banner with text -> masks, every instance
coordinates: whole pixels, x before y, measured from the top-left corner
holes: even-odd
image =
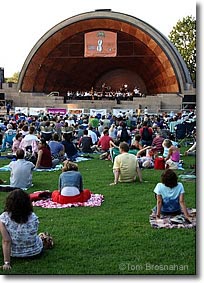
[[[29,115],[37,116],[41,114],[46,114],[46,108],[38,108],[30,107],[29,110]]]
[[[100,115],[101,116],[106,115],[107,110],[105,109],[90,109],[90,116],[95,116]]]
[[[113,109],[112,111],[113,115],[117,117],[120,116],[121,116],[121,117],[126,115],[126,113],[131,113],[129,114],[133,115],[133,109]]]
[[[67,113],[67,109],[61,108],[48,108],[47,111],[49,114],[57,114],[66,115]]]
[[[68,114],[70,115],[74,115],[79,116],[83,114],[84,113],[84,109],[68,109]]]
[[[27,117],[28,115],[28,107],[15,107],[15,114],[21,114],[22,113],[26,115]]]
[[[100,31],[96,31],[85,33],[85,36],[84,57],[116,57],[117,53],[117,33],[108,31],[98,30]]]

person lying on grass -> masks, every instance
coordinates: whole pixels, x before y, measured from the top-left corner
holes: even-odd
[[[157,201],[157,205],[155,206],[153,210],[156,214],[156,218],[160,218],[161,214],[176,215],[183,213],[185,218],[186,219],[191,222],[190,216],[186,207],[186,205],[184,199],[184,188],[182,183],[178,182],[178,178],[176,173],[171,169],[167,169],[162,173],[161,178],[161,182],[157,184],[154,190],[155,196]]]
[[[143,148],[137,152],[137,157],[140,168],[154,168],[154,152],[155,148],[151,146],[144,146],[144,148]]]
[[[129,146],[127,142],[122,142],[119,144],[119,148],[120,154],[115,157],[113,167],[114,178],[114,182],[109,185],[115,185],[119,182],[123,182],[125,183],[130,182],[134,182],[135,181],[137,176],[138,176],[140,182],[142,182],[142,176],[138,161],[136,155],[129,153],[128,154],[129,148]]]

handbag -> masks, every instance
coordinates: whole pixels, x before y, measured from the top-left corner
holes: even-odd
[[[54,245],[53,238],[48,232],[42,232],[38,235],[42,240],[44,249],[49,249],[53,248]]]
[[[165,168],[165,162],[163,157],[157,157],[156,159],[155,157],[154,164],[154,169],[159,170],[164,170]]]

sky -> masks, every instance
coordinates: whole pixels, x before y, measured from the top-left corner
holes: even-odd
[[[70,17],[77,15],[81,13],[93,11],[97,9],[111,9],[112,11],[124,13],[140,19],[151,25],[167,37],[177,22],[187,16],[192,16],[196,18],[196,5],[200,5],[196,0],[173,0],[169,1],[161,0],[127,0],[123,1],[119,0],[105,0],[101,1],[93,0],[48,0],[37,0],[33,1],[25,0],[14,0],[4,1],[2,0],[0,6],[1,31],[0,32],[0,67],[4,67],[4,74],[6,78],[11,76],[16,72],[20,72],[25,61],[30,51],[42,36],[60,22]]]

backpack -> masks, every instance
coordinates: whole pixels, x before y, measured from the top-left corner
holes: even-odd
[[[128,142],[130,139],[130,137],[126,128],[123,128],[121,132],[120,142],[121,141],[122,142],[123,141]]]
[[[144,127],[142,133],[142,140],[148,141],[146,140],[151,140],[152,137],[150,133],[148,128],[146,127]]]

